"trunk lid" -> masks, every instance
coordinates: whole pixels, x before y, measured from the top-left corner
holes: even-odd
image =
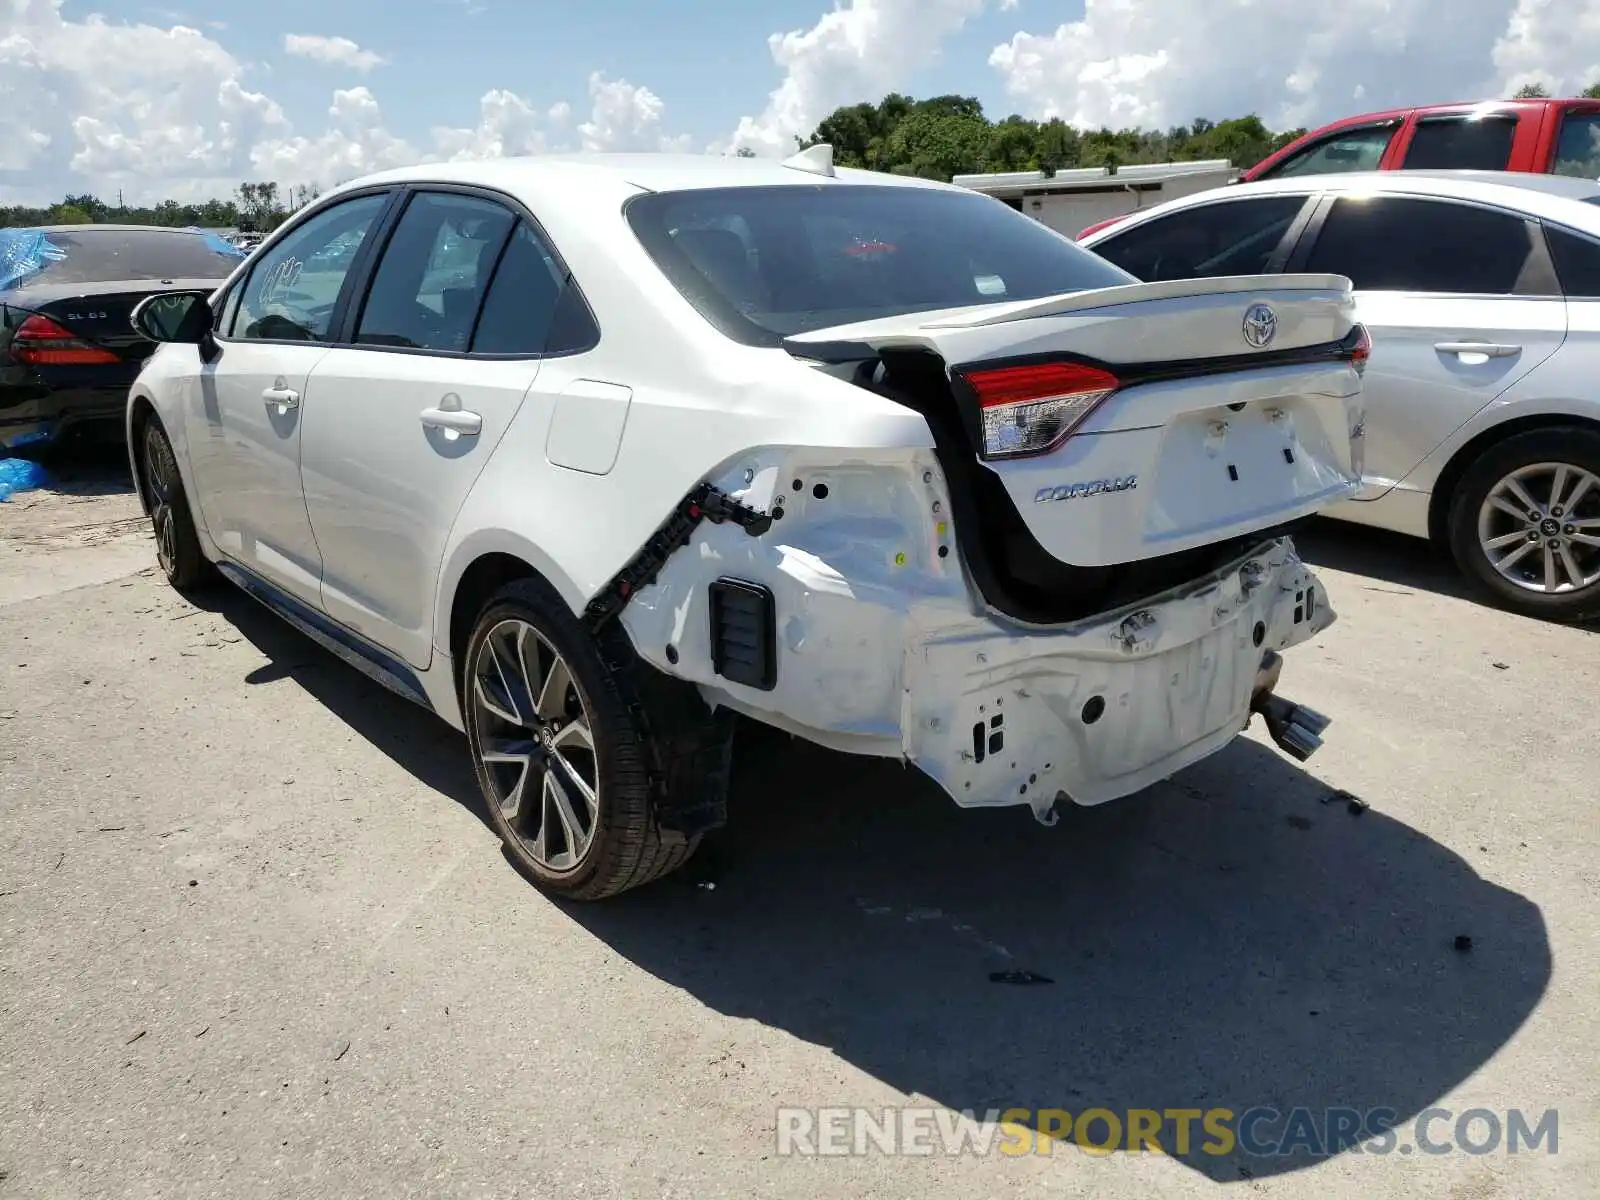
[[[153,352],[155,345],[135,332],[130,321],[133,308],[149,295],[182,290],[209,290],[221,285],[217,279],[75,283],[71,285],[37,285],[18,291],[0,293],[0,355],[8,358],[12,338],[30,315],[45,318],[87,344],[114,354],[117,362],[73,364],[42,364],[32,368],[52,387],[111,386],[134,380],[145,359]]]
[[[1360,367],[1366,337],[1355,321],[1350,282],[1339,275],[1296,275],[1168,281],[1115,287],[1036,300],[903,315],[791,336],[784,345],[797,358],[840,364],[907,352],[936,353],[943,361],[955,407],[980,472],[996,477],[1032,539],[1054,559],[1074,567],[1107,567],[1181,552],[1287,524],[1355,494],[1361,485]]]

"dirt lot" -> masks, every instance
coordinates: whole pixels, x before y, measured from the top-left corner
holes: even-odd
[[[1318,643],[1289,657],[1284,690],[1335,717],[1326,748],[1305,771],[1252,739],[1142,796],[1039,828],[1024,812],[962,813],[907,770],[828,755],[759,731],[741,745],[732,827],[690,875],[599,908],[549,903],[510,870],[484,824],[459,739],[227,591],[199,609],[164,587],[127,491],[93,474],[0,508],[0,1197],[495,1196],[1199,1196],[1230,1188],[1269,1195],[1563,1198],[1597,1193],[1600,820],[1595,812],[1600,649],[1595,633],[1541,625],[1474,606],[1420,546],[1335,527],[1304,541],[1343,617]],[[784,1158],[773,1134],[779,1106],[910,1105],[971,1109],[1392,1108],[1401,1138],[1390,1155],[1092,1154],[1069,1144],[1026,1156]],[[1559,1151],[1414,1153],[1409,1119],[1427,1108],[1559,1111]],[[1051,982],[1014,987],[991,974],[1032,971]]]

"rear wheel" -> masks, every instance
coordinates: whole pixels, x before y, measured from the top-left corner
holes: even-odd
[[[682,866],[700,840],[660,828],[652,808],[651,747],[632,698],[633,679],[606,662],[594,640],[555,593],[537,580],[523,579],[507,585],[486,605],[469,642],[463,669],[463,710],[477,775],[492,822],[515,864],[545,890],[575,900],[599,900],[641,885]]]
[[[1463,475],[1452,505],[1450,524],[1451,549],[1461,569],[1483,590],[1507,608],[1532,616],[1563,621],[1580,621],[1600,617],[1600,432],[1583,428],[1539,429],[1514,436],[1488,449]]]
[[[211,582],[215,576],[215,570],[202,553],[173,449],[158,419],[152,416],[143,427],[144,482],[159,564],[169,583],[178,590],[190,590]]]

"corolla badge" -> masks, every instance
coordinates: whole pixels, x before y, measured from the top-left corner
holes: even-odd
[[[1266,303],[1257,303],[1249,307],[1244,314],[1242,326],[1243,337],[1250,346],[1257,349],[1263,349],[1271,343],[1276,335],[1278,321],[1275,311]]]
[[[1137,488],[1137,475],[1078,482],[1043,488],[1036,493],[1035,503],[1070,500],[1103,494],[1123,492]]]

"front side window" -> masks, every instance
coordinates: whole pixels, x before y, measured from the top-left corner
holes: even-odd
[[[1497,295],[1515,294],[1535,247],[1532,228],[1519,216],[1460,203],[1413,197],[1340,197],[1329,212],[1303,269],[1348,276],[1357,290]]]
[[[1551,170],[1555,174],[1600,180],[1600,112],[1568,113],[1562,120]]]
[[[1518,121],[1515,116],[1464,117],[1423,118],[1417,122],[1402,165],[1402,169],[1475,170],[1505,171],[1509,161]]]
[[[230,329],[233,337],[248,340],[327,341],[332,336],[332,322],[339,295],[359,249],[389,200],[389,195],[381,193],[343,201],[315,215],[258,256],[240,294]]]
[[[464,353],[516,217],[502,204],[481,197],[444,193],[420,193],[411,200],[383,252],[359,320],[355,340],[357,344]]]
[[[1145,282],[1265,273],[1276,250],[1305,203],[1303,194],[1223,201],[1192,208],[1138,224],[1093,246],[1094,251]]]
[[[1260,176],[1266,178],[1377,170],[1398,126],[1391,125],[1360,128],[1343,131],[1306,148]]]
[[[642,245],[669,280],[706,318],[734,340],[769,346],[795,333],[900,314],[1043,297],[1133,282],[1126,273],[1055,232],[983,194],[906,186],[828,184],[723,188],[644,194],[630,201],[625,215]]]

